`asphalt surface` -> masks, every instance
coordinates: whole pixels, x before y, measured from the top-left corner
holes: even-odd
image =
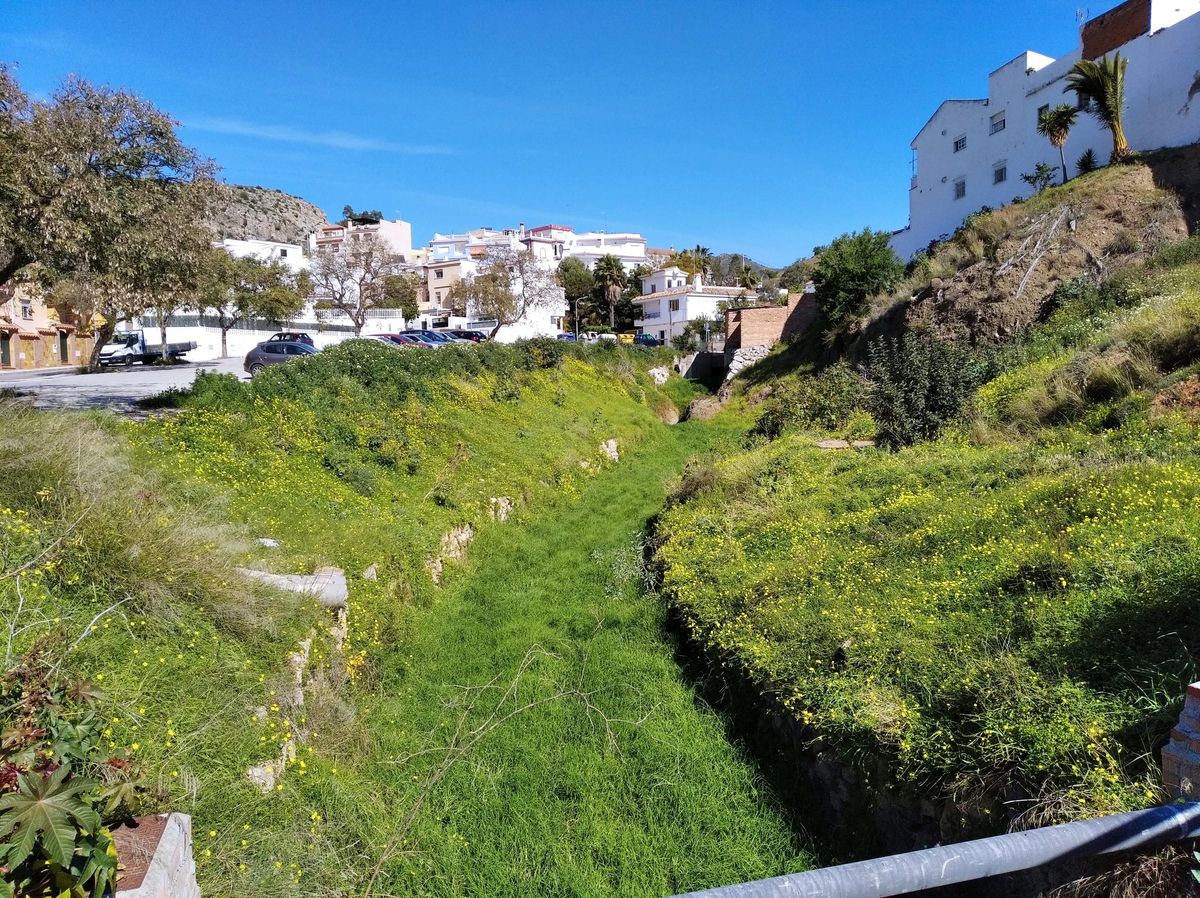
[[[172,388],[187,388],[200,370],[232,373],[243,379],[249,378],[242,372],[242,358],[230,358],[221,360],[165,366],[135,366],[108,369],[96,374],[79,374],[73,369],[53,369],[49,371],[0,371],[0,391],[9,391],[31,400],[36,407],[46,409],[110,409],[122,414],[136,413],[138,401]]]

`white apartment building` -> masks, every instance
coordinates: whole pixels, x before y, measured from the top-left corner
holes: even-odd
[[[643,294],[632,301],[642,309],[634,323],[636,332],[650,334],[665,344],[674,337],[682,334],[689,322],[701,318],[711,318],[719,314],[719,302],[732,300],[746,295],[750,291],[740,288],[705,286],[699,274],[689,283],[687,272],[673,266],[654,271],[642,281]]]
[[[347,220],[345,224],[337,223],[325,225],[309,237],[309,251],[340,247],[345,240],[358,234],[375,233],[387,243],[403,263],[411,264],[414,260],[411,223],[401,220],[392,220],[369,218],[356,218]]]
[[[299,245],[256,239],[241,239],[225,238],[218,245],[234,258],[252,257],[264,262],[282,264],[293,273],[308,269],[309,261],[303,247]]]
[[[1200,141],[1200,0],[1130,0],[1084,24],[1079,48],[1058,59],[1028,50],[989,74],[986,99],[950,99],[942,103],[912,141],[913,167],[909,196],[909,226],[893,235],[892,246],[902,259],[909,259],[935,239],[951,234],[967,216],[985,206],[996,208],[1033,192],[1020,178],[1042,161],[1059,168],[1059,153],[1036,129],[1041,110],[1063,103],[1076,104],[1076,95],[1064,92],[1067,74],[1078,59],[1096,59],[1118,51],[1127,59],[1125,129],[1132,149],[1145,151]],[[1096,119],[1082,110],[1064,148],[1070,175],[1076,175],[1075,162],[1089,148],[1103,165],[1111,153],[1111,137]]]
[[[646,240],[642,235],[628,232],[618,233],[608,233],[604,231],[575,233],[569,225],[548,224],[526,230],[523,224],[518,229],[520,243],[537,257],[557,264],[566,258],[577,258],[590,269],[594,267],[597,260],[606,255],[612,255],[620,259],[627,271],[648,263]]]

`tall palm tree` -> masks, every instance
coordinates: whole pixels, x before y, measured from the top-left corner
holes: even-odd
[[[1065,161],[1064,147],[1070,131],[1076,122],[1078,115],[1077,109],[1067,104],[1059,104],[1041,113],[1037,125],[1038,133],[1046,137],[1059,152],[1062,171],[1062,183],[1065,184],[1069,178]]]
[[[609,254],[601,257],[595,263],[592,273],[596,285],[601,288],[608,308],[610,328],[615,328],[615,308],[626,285],[626,275],[623,264],[618,257]]]
[[[696,245],[693,249],[689,251],[693,258],[700,274],[707,278],[712,269],[713,255],[710,249],[700,245]]]
[[[1098,60],[1078,60],[1068,74],[1065,92],[1074,91],[1080,99],[1090,101],[1088,111],[1111,132],[1113,143],[1110,163],[1126,162],[1132,154],[1123,129],[1123,115],[1125,99],[1125,76],[1128,60],[1118,52],[1111,57],[1105,56]]]

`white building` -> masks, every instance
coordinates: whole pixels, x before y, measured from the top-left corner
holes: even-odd
[[[901,258],[909,259],[935,239],[951,234],[967,216],[985,206],[996,208],[1033,192],[1020,178],[1042,161],[1059,168],[1059,153],[1036,129],[1041,110],[1063,103],[1076,104],[1076,95],[1064,92],[1067,74],[1078,59],[1097,59],[1118,50],[1127,59],[1125,129],[1132,149],[1145,151],[1200,141],[1200,0],[1131,0],[1089,21],[1082,27],[1080,47],[1058,60],[1029,50],[989,74],[987,98],[944,101],[912,141],[913,169],[909,197],[909,226],[895,234],[891,244]],[[1082,111],[1064,147],[1069,173],[1074,177],[1076,160],[1089,148],[1103,165],[1111,153],[1111,138],[1095,118]]]
[[[252,257],[267,263],[279,263],[286,267],[294,274],[309,267],[309,260],[303,248],[299,245],[256,239],[241,239],[225,238],[218,245],[234,258]]]
[[[522,224],[518,230],[521,244],[537,257],[557,264],[566,258],[577,258],[590,269],[594,267],[597,260],[606,255],[613,255],[621,261],[628,272],[648,262],[646,240],[642,235],[630,232],[610,233],[604,231],[575,233],[569,225],[548,224],[526,230]]]
[[[359,234],[374,233],[383,239],[403,263],[411,264],[414,260],[411,223],[401,220],[391,220],[361,217],[348,220],[344,223],[327,224],[308,237],[310,251],[339,248],[345,240]]]
[[[719,312],[719,303],[747,295],[748,291],[742,288],[704,286],[699,274],[689,283],[687,273],[675,266],[656,270],[643,280],[643,294],[632,301],[642,309],[634,323],[636,332],[650,334],[664,344],[682,333],[690,321],[702,318],[714,318]]]

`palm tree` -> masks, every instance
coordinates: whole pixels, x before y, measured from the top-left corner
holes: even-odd
[[[713,255],[709,248],[697,244],[692,250],[688,251],[692,256],[700,274],[707,278],[712,269]]]
[[[1070,130],[1077,121],[1078,113],[1077,109],[1067,104],[1060,104],[1046,110],[1040,115],[1037,126],[1038,133],[1046,137],[1059,152],[1062,171],[1062,183],[1065,184],[1069,178],[1065,161],[1064,147]]]
[[[621,260],[613,255],[609,254],[599,258],[595,263],[592,273],[596,285],[601,288],[608,307],[610,328],[615,328],[615,308],[626,285],[626,274]]]
[[[1074,91],[1080,99],[1089,101],[1088,111],[1111,132],[1113,143],[1110,163],[1120,163],[1128,160],[1132,154],[1123,129],[1123,115],[1125,96],[1125,76],[1128,60],[1117,52],[1112,58],[1105,56],[1098,60],[1078,60],[1068,74],[1065,92]]]

